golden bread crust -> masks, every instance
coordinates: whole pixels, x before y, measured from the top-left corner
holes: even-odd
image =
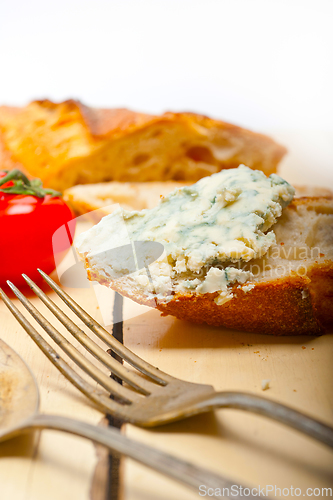
[[[135,112],[124,108],[113,109],[99,108],[91,108],[81,103],[77,102],[79,108],[92,136],[99,137],[119,137],[120,135],[130,133],[156,121],[156,117],[152,115]]]
[[[33,102],[23,108],[0,107],[0,124],[1,140],[11,159],[9,163],[20,165],[32,176],[40,177],[46,186],[62,190],[74,185],[107,181],[148,181],[183,180],[192,182],[225,168],[233,168],[243,163],[252,168],[262,170],[268,175],[276,170],[278,163],[286,152],[285,148],[277,144],[270,138],[228,123],[192,113],[166,113],[160,116],[138,113],[125,109],[100,109],[88,107],[77,101],[71,100],[59,103],[44,100]]]
[[[0,133],[0,168],[4,170],[11,170],[15,168],[19,168],[22,171],[29,176],[28,172],[18,161],[13,158],[13,153],[7,148],[4,135]],[[17,108],[6,106],[0,106],[0,132],[1,130],[1,122],[5,123],[16,116],[19,112],[19,108]]]
[[[219,306],[215,304],[214,299],[217,294],[175,296],[170,302],[155,305],[165,315],[173,315],[179,319],[236,329],[265,334],[284,335],[320,335],[333,328],[332,302],[333,296],[333,266],[332,261],[322,265],[314,266],[307,277],[301,277],[296,275],[269,282],[257,283],[252,290],[246,293],[239,289],[234,289],[234,298],[226,303]]]
[[[323,264],[316,264],[309,270],[308,275],[310,280],[309,289],[314,315],[322,331],[332,331],[333,327],[333,261],[328,261]]]

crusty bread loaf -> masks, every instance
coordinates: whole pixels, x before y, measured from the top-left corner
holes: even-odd
[[[139,303],[155,307],[161,311],[163,315],[172,315],[182,320],[244,330],[258,333],[280,335],[296,335],[307,334],[318,335],[332,330],[333,326],[333,200],[328,198],[303,198],[296,199],[285,209],[282,216],[272,228],[276,236],[276,243],[263,258],[243,264],[241,268],[248,269],[250,265],[255,278],[244,287],[234,286],[233,290],[234,298],[218,306],[214,300],[219,292],[202,294],[194,293],[176,293],[170,301],[150,297],[150,293],[145,293],[135,280],[129,275],[113,281],[105,275],[102,270],[91,266],[87,255],[85,262],[89,278],[108,286]]]
[[[61,190],[77,184],[95,183],[105,181],[163,181],[170,180],[194,182],[203,177],[227,168],[237,167],[241,162],[252,168],[264,171],[266,175],[276,171],[277,165],[287,150],[268,137],[227,123],[191,113],[166,113],[160,117],[134,112],[124,109],[94,109],[72,100],[57,104],[46,100],[32,102],[24,108],[0,107],[0,151],[3,168],[21,167],[28,175],[41,178],[45,186]]]
[[[150,209],[157,205],[161,197],[166,195],[176,189],[186,185],[190,185],[190,182],[178,182],[174,181],[162,182],[139,182],[135,183],[123,182],[115,182],[80,185],[74,186],[65,190],[63,195],[64,199],[72,208],[77,215],[81,215],[94,210],[100,210],[99,215],[107,214],[111,212],[115,204],[120,204],[124,209],[135,210]],[[296,186],[295,197],[333,197],[333,192],[326,188],[310,186]]]

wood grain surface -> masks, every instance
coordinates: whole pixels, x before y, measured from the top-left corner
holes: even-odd
[[[188,381],[211,384],[218,390],[231,390],[250,391],[289,405],[332,425],[333,370],[332,365],[333,335],[318,337],[295,337],[283,338],[245,333],[182,322],[170,317],[161,318],[158,311],[154,310],[124,323],[124,343],[131,349],[163,370]],[[303,496],[307,488],[333,487],[333,452],[326,447],[290,429],[261,417],[234,410],[223,409],[151,430],[142,430],[126,424],[126,432],[129,436],[178,455],[235,480],[235,484],[243,484],[253,487],[268,485],[277,485],[277,497],[288,498],[293,495],[283,495],[282,488],[301,488]],[[126,459],[124,466],[123,500],[164,500],[200,498],[199,493],[192,493]],[[269,390],[262,391],[262,380],[270,379]]]

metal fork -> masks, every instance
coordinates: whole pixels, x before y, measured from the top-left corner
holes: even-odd
[[[15,317],[44,353],[69,381],[105,412],[117,416],[130,423],[146,427],[154,426],[181,419],[189,416],[219,408],[227,408],[240,409],[265,416],[285,424],[314,438],[333,448],[333,428],[296,410],[254,394],[238,392],[216,392],[212,386],[187,382],[176,378],[159,370],[139,357],[119,342],[87,313],[45,273],[40,271],[44,279],[71,310],[117,355],[128,362],[135,370],[130,370],[102,349],[59,308],[29,277],[22,275],[30,287],[55,316],[80,343],[103,365],[127,385],[122,385],[108,376],[85,357],[62,335],[50,323],[12,283],[8,284],[22,304],[49,335],[75,363],[94,379],[105,390],[97,389],[86,381],[62,359],[25,318],[5,294],[0,291],[2,298]],[[113,400],[108,396],[113,394]]]

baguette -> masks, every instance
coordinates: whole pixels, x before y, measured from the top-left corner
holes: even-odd
[[[110,181],[166,181],[170,180],[194,182],[203,177],[227,168],[237,167],[242,162],[254,169],[260,169],[268,175],[274,171],[287,150],[268,137],[227,123],[191,113],[166,113],[160,116],[138,113],[125,109],[93,109],[73,100],[57,103],[44,100],[32,102],[24,108],[0,107],[0,151],[3,168],[19,167],[28,175],[42,179],[44,185],[61,191],[74,185]]]
[[[284,335],[320,335],[333,329],[333,199],[328,197],[304,197],[296,199],[284,208],[282,215],[271,228],[275,235],[276,241],[264,256],[240,263],[241,272],[251,272],[253,276],[243,283],[233,283],[231,287],[231,297],[224,301],[219,301],[220,290],[209,293],[199,293],[189,290],[179,289],[167,297],[151,290],[148,280],[138,279],[135,273],[113,279],[104,266],[97,265],[89,252],[89,237],[85,238],[88,246],[79,242],[78,248],[85,263],[89,279],[94,280],[113,289],[139,303],[159,309],[163,315],[174,315],[177,319],[265,334]],[[187,271],[182,276],[183,283],[194,276]],[[153,284],[156,276],[153,264],[150,268]],[[172,285],[182,283],[180,279],[172,277]]]

